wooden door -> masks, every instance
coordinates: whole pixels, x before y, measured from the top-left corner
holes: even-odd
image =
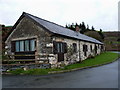
[[[58,42],[54,41],[53,44],[53,53],[56,54],[57,54],[58,59],[57,57],[58,61],[59,62],[64,61],[64,53],[67,53],[67,44],[64,42]]]
[[[59,53],[58,56],[58,62],[64,61],[64,53]]]
[[[64,61],[64,44],[62,42],[58,42],[60,43],[57,43],[58,51],[58,62]]]
[[[97,54],[97,46],[95,44],[95,54]]]

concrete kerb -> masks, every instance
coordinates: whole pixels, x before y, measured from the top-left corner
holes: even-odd
[[[116,61],[120,58],[118,56],[118,58],[110,62],[105,63],[101,64],[99,64],[91,66],[84,67],[72,69],[59,71],[53,71],[47,73],[49,74],[54,74],[63,73],[75,71],[80,70],[87,69],[100,66],[105,65]],[[3,74],[6,75],[13,75],[9,73],[4,73],[6,72],[3,73],[2,71],[2,76]]]
[[[110,62],[105,63],[101,64],[99,64],[91,66],[84,67],[78,68],[67,70],[57,71],[53,71],[47,73],[49,74],[53,74],[62,73],[74,71],[85,69],[96,67],[104,65],[109,64],[118,60],[119,58],[118,56],[118,58]]]

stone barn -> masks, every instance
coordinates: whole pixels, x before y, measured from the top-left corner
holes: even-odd
[[[12,58],[15,60],[25,60],[31,62],[31,61],[35,63],[48,63],[52,66],[50,67],[56,67],[63,64],[66,65],[78,62],[80,62],[88,58],[93,57],[101,53],[104,49],[104,44],[101,42],[95,39],[79,33],[79,29],[76,25],[76,31],[71,30],[64,27],[55,23],[45,20],[27,13],[23,12],[23,13],[20,17],[15,24],[12,29],[13,30],[11,34],[9,36],[6,41],[7,54],[11,56],[12,54]]]

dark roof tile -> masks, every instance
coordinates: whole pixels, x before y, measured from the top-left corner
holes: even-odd
[[[73,38],[82,40],[96,43],[103,44],[103,43],[91,37],[85,35],[72,30],[66,28],[60,25],[54,23],[40,18],[32,15],[24,12],[24,14],[31,18],[41,25],[47,29],[51,32],[53,33],[62,35],[67,36]]]

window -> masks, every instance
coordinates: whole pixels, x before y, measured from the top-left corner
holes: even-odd
[[[63,42],[55,42],[54,40],[53,45],[53,52],[54,54],[63,53],[67,53],[67,44]]]
[[[60,51],[60,45],[61,44],[57,43],[57,48],[58,54]]]
[[[84,44],[83,47],[84,56],[87,56],[87,52],[88,50],[87,45]]]
[[[103,45],[101,45],[101,51],[105,50],[104,49]]]
[[[90,49],[92,53],[92,45],[90,45]]]
[[[19,52],[20,48],[19,50],[19,41],[16,41],[15,45],[16,51],[17,52]]]
[[[20,42],[20,51],[24,51],[24,41],[20,41],[19,44]]]
[[[95,45],[95,54],[97,54],[97,45]]]
[[[75,43],[73,43],[73,52],[77,52],[77,44]]]
[[[87,46],[88,45],[83,45],[83,50],[84,52],[88,51]]]
[[[59,42],[57,44],[57,49],[58,53],[63,53],[63,43]]]
[[[98,48],[96,44],[95,47],[96,51]]]
[[[34,51],[35,49],[35,40],[30,40],[30,51]]]
[[[29,51],[29,40],[25,40],[25,51]]]
[[[59,43],[60,45],[60,49],[59,47],[60,51],[61,52],[65,52],[62,50],[64,49],[63,44],[63,43]]]
[[[64,53],[67,53],[67,43],[63,43],[64,49]]]
[[[15,43],[15,51],[18,52],[31,51],[35,51],[35,47],[36,43],[35,45],[35,39],[32,39],[28,40],[24,40],[14,41]]]

